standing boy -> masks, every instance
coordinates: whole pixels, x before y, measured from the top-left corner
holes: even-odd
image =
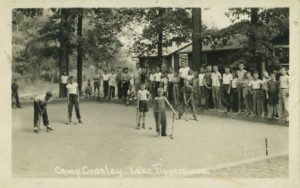
[[[285,68],[281,68],[280,73],[281,71],[281,75],[279,79],[279,109],[278,114],[280,119],[283,120],[289,121],[289,77],[286,72],[286,70]],[[285,113],[286,115],[283,114]]]
[[[154,74],[155,86],[154,92],[154,96],[157,96],[157,89],[159,88],[161,80],[162,74],[160,71],[160,68],[158,67],[156,67],[156,73]]]
[[[167,97],[169,102],[172,103],[173,103],[173,77],[174,75],[172,66],[171,68],[170,66],[169,71],[167,76],[168,78],[168,90],[167,94],[168,92],[167,96],[169,97]]]
[[[107,70],[104,70],[104,74],[102,75],[103,85],[104,98],[107,98],[108,97],[109,89],[109,79],[110,75]]]
[[[217,111],[217,110],[220,111],[221,109],[221,83],[222,77],[219,71],[218,70],[218,66],[214,65],[213,68],[213,73],[211,74],[212,84],[212,94],[214,105],[214,110]]]
[[[140,87],[141,87],[139,91],[138,89],[137,100],[137,108],[139,111],[139,115],[137,129],[140,129],[140,121],[143,117],[142,128],[145,129],[145,124],[146,114],[148,111],[148,102],[151,98],[151,95],[149,91],[145,89],[145,84],[141,84]]]
[[[12,94],[12,101],[15,101],[15,103],[16,104],[12,104],[14,108],[14,105],[16,105],[17,108],[22,108],[20,104],[19,98],[19,94],[18,91],[19,87],[17,82],[17,78],[16,80],[15,78],[11,86]]]
[[[212,72],[212,67],[211,65],[207,65],[206,70],[207,68],[207,70],[204,77],[205,94],[206,100],[205,108],[207,109],[211,109],[213,108],[212,91],[212,76],[211,78],[212,73],[211,70]]]
[[[249,83],[251,82],[252,78],[251,74],[252,73],[248,72],[246,74],[246,79],[244,80],[243,93],[243,97],[246,111],[246,115],[248,115],[252,116],[253,114],[252,109],[253,109],[252,105],[253,107],[253,101],[251,93],[249,91]]]
[[[131,77],[128,71],[128,70],[127,66],[125,69],[124,67],[124,70],[122,74],[122,84],[123,100],[125,101],[127,98],[127,94],[130,83]]]
[[[258,116],[262,115],[262,109],[263,111],[262,105],[263,105],[260,97],[261,91],[261,86],[262,84],[260,79],[258,79],[258,73],[256,70],[253,74],[253,80],[250,81],[249,86],[249,90],[252,95],[253,99],[253,112],[255,116]]]
[[[225,113],[229,112],[231,109],[231,101],[230,96],[232,81],[233,77],[232,79],[232,74],[230,73],[230,69],[229,67],[225,67],[225,73],[223,75],[223,86],[222,84],[223,88],[222,87],[223,91],[223,104],[225,107]]]
[[[279,83],[280,82],[276,81],[276,75],[273,71],[273,73],[271,73],[271,80],[267,82],[268,88],[267,98],[268,102],[268,118],[271,119],[275,119],[277,112],[278,99],[279,87]]]
[[[197,71],[193,71],[193,76],[194,74],[192,82],[194,102],[196,108],[199,107],[200,102],[199,93],[199,84],[198,73]]]
[[[155,77],[156,69],[152,69],[151,74],[149,76],[149,83],[148,87],[150,88],[148,88],[150,93],[151,93],[152,96],[155,96]]]
[[[115,97],[116,86],[117,88],[116,79],[117,75],[116,75],[114,70],[112,70],[110,75],[109,76],[109,100],[112,100],[110,99]]]
[[[200,103],[199,101],[199,106],[202,110],[205,106],[206,100],[205,90],[204,79],[205,76],[204,67],[201,67],[200,70],[200,72],[198,76],[199,84],[199,97]]]
[[[174,72],[174,75],[172,80],[173,84],[173,99],[175,108],[177,108],[180,102],[180,88],[179,90],[180,78],[178,76],[178,72]]]
[[[67,97],[66,85],[68,84],[68,77],[67,72],[64,72],[62,76],[61,77],[61,96],[59,97]]]
[[[159,96],[155,97],[153,105],[153,112],[156,124],[156,130],[158,137],[163,136],[167,136],[166,132],[167,128],[166,108],[166,104],[170,107],[173,112],[174,116],[176,113],[175,111],[168,100],[164,95],[163,97],[163,89],[159,88],[158,91],[158,95]]]
[[[41,117],[42,117],[44,126],[46,127],[46,132],[54,130],[49,126],[49,123],[47,111],[47,103],[51,101],[52,97],[52,93],[48,91],[48,92],[45,93],[47,94],[36,96],[34,100],[34,133],[38,133],[39,131],[38,122],[39,122]]]
[[[68,122],[66,123],[71,123],[72,121],[72,116],[73,106],[75,106],[75,110],[77,119],[78,119],[78,123],[82,123],[81,118],[79,106],[79,95],[78,84],[75,82],[73,82],[73,76],[70,76],[69,79],[69,84],[67,84],[66,89],[67,87],[68,99]]]
[[[99,97],[100,95],[100,86],[101,74],[100,74],[98,69],[96,69],[95,72],[93,79],[94,80],[93,85],[94,83],[94,97]],[[96,89],[97,91],[97,96],[96,93]]]
[[[141,71],[140,64],[138,63],[136,63],[136,70],[134,71],[133,80],[134,84],[133,82],[135,88],[135,92],[137,93],[140,87]]]
[[[237,76],[238,80],[238,89],[237,87],[238,93],[238,113],[242,113],[243,109],[244,109],[243,96],[243,83],[245,79],[246,72],[248,72],[244,69],[244,65],[245,64],[241,63],[239,65],[239,70],[236,71]]]

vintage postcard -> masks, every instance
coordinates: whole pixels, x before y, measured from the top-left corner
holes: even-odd
[[[299,49],[300,24],[299,1],[211,1],[129,1],[1,1],[1,8],[1,99],[1,154],[0,187],[89,187],[93,186],[120,187],[280,187],[299,187],[300,174],[299,157],[299,93]]]

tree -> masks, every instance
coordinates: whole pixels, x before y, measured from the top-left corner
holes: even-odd
[[[171,47],[174,41],[178,45],[184,42],[187,42],[191,40],[192,23],[191,18],[191,9],[173,8],[149,8],[145,9],[133,9],[134,19],[134,23],[144,26],[142,33],[135,36],[135,41],[132,50],[134,53],[139,55],[139,56],[156,54],[159,58],[162,64],[163,48]]]

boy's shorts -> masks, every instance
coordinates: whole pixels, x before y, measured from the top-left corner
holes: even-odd
[[[147,101],[139,101],[139,112],[148,112],[148,106]]]

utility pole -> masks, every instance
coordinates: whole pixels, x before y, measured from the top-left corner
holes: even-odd
[[[202,23],[201,12],[201,8],[193,8],[192,11],[193,33],[192,31],[192,69],[197,71],[200,69],[202,62],[202,35],[201,37],[202,29]]]

